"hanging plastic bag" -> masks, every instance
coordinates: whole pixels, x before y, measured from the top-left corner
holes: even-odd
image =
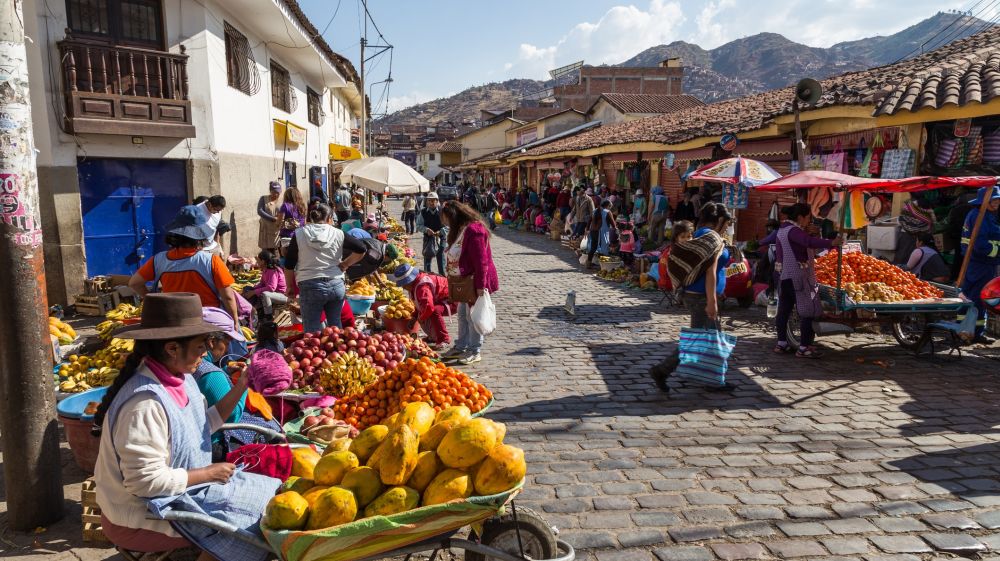
[[[487,336],[494,332],[496,328],[496,310],[488,291],[484,290],[483,295],[478,297],[470,312],[472,323],[475,330],[483,336]]]
[[[495,224],[500,224],[502,221],[502,217],[499,211],[498,210],[494,210],[493,216],[493,220]]]
[[[589,235],[588,235],[582,238],[579,248],[579,250],[585,253],[589,252]]]

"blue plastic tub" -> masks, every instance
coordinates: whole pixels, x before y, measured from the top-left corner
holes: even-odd
[[[93,415],[84,415],[84,411],[90,402],[101,402],[108,389],[107,387],[99,387],[76,394],[66,398],[59,402],[57,406],[57,412],[59,416],[88,422],[93,420]]]
[[[348,303],[352,311],[355,316],[363,316],[367,314],[375,302],[375,296],[364,296],[348,295],[347,297]]]

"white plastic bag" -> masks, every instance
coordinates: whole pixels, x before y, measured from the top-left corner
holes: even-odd
[[[585,235],[581,241],[579,248],[580,251],[585,253],[588,252],[589,248],[589,235]]]
[[[477,332],[483,336],[487,336],[494,332],[496,327],[496,310],[488,291],[484,290],[483,295],[478,297],[470,312],[472,323]]]

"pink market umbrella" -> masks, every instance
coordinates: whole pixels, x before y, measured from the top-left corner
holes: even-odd
[[[753,187],[766,184],[781,178],[781,175],[769,166],[759,161],[740,157],[732,157],[710,163],[700,167],[691,174],[687,179],[738,184]]]

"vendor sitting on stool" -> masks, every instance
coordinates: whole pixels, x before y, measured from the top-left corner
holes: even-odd
[[[455,313],[457,306],[449,301],[448,283],[447,278],[429,273],[425,273],[408,264],[402,264],[397,267],[393,275],[397,284],[407,290],[415,305],[416,315],[410,322],[410,328],[418,321],[422,330],[426,333],[431,344],[439,347],[450,342],[450,338],[444,318]]]

